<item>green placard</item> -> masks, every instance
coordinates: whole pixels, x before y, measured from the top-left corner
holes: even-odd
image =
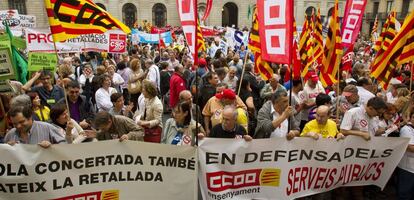
[[[26,47],[26,41],[23,39],[19,37],[13,37],[12,43],[13,45],[14,46],[19,49],[25,49]]]
[[[9,37],[7,34],[2,34],[4,35],[0,35],[0,48],[4,48],[5,47],[10,49],[11,47],[11,45]]]
[[[8,48],[0,47],[0,80],[12,79],[16,78],[15,75],[15,71],[12,62],[12,58],[10,54],[10,49]]]
[[[35,71],[44,70],[55,71],[56,65],[57,65],[57,61],[56,54],[50,53],[42,53],[33,52],[29,53],[28,71]]]

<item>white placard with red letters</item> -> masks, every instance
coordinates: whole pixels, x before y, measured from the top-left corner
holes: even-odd
[[[199,181],[204,200],[227,199],[293,199],[327,191],[340,187],[347,186],[375,185],[384,188],[391,175],[402,157],[408,144],[408,138],[396,138],[374,137],[367,141],[360,137],[348,136],[344,140],[328,139],[296,138],[290,141],[285,138],[255,139],[249,143],[241,139],[204,139],[199,142],[198,156],[199,160]]]
[[[126,53],[126,34],[119,30],[110,30],[102,34],[92,34],[82,35],[76,38],[70,39],[63,42],[57,42],[56,46],[58,53],[81,52],[88,51],[92,51],[114,53]],[[28,51],[33,52],[53,52],[55,51],[53,43],[53,39],[51,34],[50,29],[27,29],[25,34],[27,47]]]

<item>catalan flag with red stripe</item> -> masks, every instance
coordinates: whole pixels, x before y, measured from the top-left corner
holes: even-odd
[[[75,1],[65,0],[45,0],[45,4],[48,18],[52,35],[55,42],[59,42],[76,37],[83,34],[103,33],[111,29],[118,28],[126,33],[130,33],[131,31],[127,26],[113,17],[107,12],[98,6],[90,0],[79,0]]]
[[[412,11],[406,18],[401,28],[398,33],[391,42],[380,61],[375,63],[372,67],[372,76],[377,79],[384,89],[386,89],[393,74],[396,68],[400,65],[414,60],[414,11]]]
[[[311,29],[309,23],[309,22],[307,19],[307,15],[305,15],[305,21],[302,27],[302,30],[299,41],[299,52],[301,63],[302,63],[301,72],[302,77],[306,77],[306,76],[308,72],[308,68],[306,68],[307,58],[307,52],[306,47],[310,38],[311,34]]]
[[[261,55],[261,47],[259,33],[259,25],[257,17],[258,17],[257,12],[257,10],[255,10],[253,18],[252,26],[251,31],[249,36],[249,40],[248,47],[252,52],[254,56],[255,60],[255,72],[260,74],[262,78],[262,79],[267,80],[273,77],[273,70],[270,66],[268,62],[262,60]]]
[[[205,52],[206,50],[206,48],[204,40],[202,33],[202,32],[199,21],[197,23],[197,33],[196,37],[198,38],[196,38],[197,44],[197,49],[198,51],[202,51]]]
[[[378,27],[378,15],[376,15],[373,27],[371,33],[371,41],[374,43],[377,39],[378,35],[377,31]]]
[[[328,33],[325,44],[322,62],[322,66],[319,77],[323,86],[326,87],[333,84],[337,82],[335,77],[339,69],[340,64],[341,60],[341,57],[343,53],[341,42],[341,38],[339,25],[338,8],[338,0],[335,0],[335,5],[334,10],[332,14],[332,18],[330,21]]]

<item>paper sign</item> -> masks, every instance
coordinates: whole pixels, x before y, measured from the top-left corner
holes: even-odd
[[[30,53],[29,54],[29,59],[28,63],[29,63],[28,71],[35,71],[44,70],[55,71],[55,70],[57,63],[57,59],[56,54],[50,53],[38,53],[32,52]]]

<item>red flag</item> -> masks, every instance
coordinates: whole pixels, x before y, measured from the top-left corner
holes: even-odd
[[[291,52],[293,40],[293,1],[289,0],[258,0],[257,3],[259,26],[260,27],[259,31],[260,41],[267,41],[261,43],[261,52],[263,60],[271,62],[288,64],[290,65],[292,61],[291,56]]]
[[[177,4],[177,8],[185,38],[186,38],[187,44],[191,53],[193,54],[194,61],[196,62],[197,56],[197,39],[196,35],[197,23],[197,11],[196,7],[197,5],[197,1],[195,0],[176,0]]]
[[[213,0],[207,0],[206,2],[206,6],[204,15],[201,20],[204,21],[207,19],[210,13],[212,6]]]
[[[342,70],[345,71],[352,72],[352,65],[353,61],[352,58],[354,55],[353,49],[353,45],[351,45],[348,49],[347,51],[341,59],[342,66]]]
[[[166,45],[160,33],[159,35],[159,48],[166,48]]]
[[[349,48],[357,39],[360,31],[365,8],[367,3],[367,0],[347,0],[343,20],[342,31],[341,29],[342,37],[342,47],[345,48]]]

